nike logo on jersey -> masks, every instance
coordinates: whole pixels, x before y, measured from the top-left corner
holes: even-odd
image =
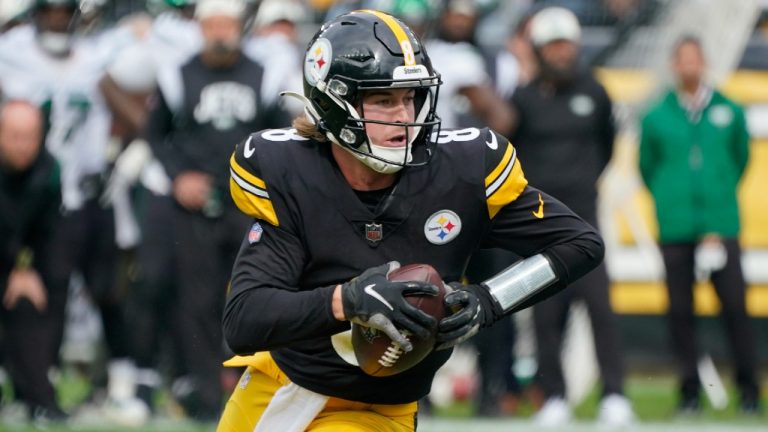
[[[255,152],[255,148],[251,146],[252,137],[249,137],[244,146],[244,155],[246,158],[250,158]]]
[[[498,149],[498,145],[497,138],[495,133],[491,131],[489,131],[489,132],[491,136],[491,141],[485,141],[489,148],[493,150],[497,150]]]
[[[544,210],[543,212],[544,203],[540,193],[539,194],[538,198],[539,200],[539,207],[537,211],[531,213],[537,218],[542,219],[544,216]]]
[[[394,309],[389,302],[385,299],[376,291],[372,288],[376,285],[375,284],[371,284],[365,287],[364,288],[364,292],[369,295],[373,297],[382,303],[386,306],[391,310],[395,310]]]

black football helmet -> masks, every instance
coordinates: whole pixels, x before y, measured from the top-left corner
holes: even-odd
[[[405,166],[424,165],[434,152],[434,137],[439,132],[440,120],[435,111],[441,79],[435,71],[421,42],[405,24],[391,16],[375,10],[360,10],[342,15],[323,25],[310,42],[305,55],[303,78],[306,114],[331,141],[350,151],[365,164],[378,172],[391,173]],[[415,120],[411,123],[391,123],[366,119],[361,107],[363,93],[371,89],[414,88]],[[365,129],[366,123],[390,124],[405,127],[406,147],[395,152],[372,144]]]

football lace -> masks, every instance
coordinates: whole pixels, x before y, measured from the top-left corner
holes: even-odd
[[[392,367],[397,361],[403,353],[402,349],[399,345],[394,342],[392,342],[387,348],[385,352],[378,361],[378,363],[385,367]]]

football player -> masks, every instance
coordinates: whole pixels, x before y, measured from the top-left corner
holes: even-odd
[[[528,185],[512,144],[487,127],[442,131],[435,110],[440,79],[421,43],[409,28],[393,17],[374,10],[359,10],[336,18],[322,26],[307,48],[303,67],[305,114],[294,121],[294,128],[261,131],[246,137],[231,156],[231,195],[240,209],[254,219],[236,259],[223,321],[227,343],[239,355],[226,364],[247,367],[220,420],[218,431],[412,431],[416,426],[417,401],[429,392],[434,373],[451,355],[451,348],[500,318],[552,295],[602,262],[603,243],[596,230],[551,196]],[[435,320],[406,303],[405,294],[434,295],[438,288],[425,283],[387,281],[388,271],[412,262],[431,264],[452,287],[444,302],[452,313],[438,323],[437,349],[413,368],[389,377],[369,377],[357,365],[350,347],[350,322],[376,328],[408,351],[413,347],[397,328],[422,336]],[[525,258],[495,276],[476,285],[460,285],[458,281],[471,254],[480,247],[502,247]]]

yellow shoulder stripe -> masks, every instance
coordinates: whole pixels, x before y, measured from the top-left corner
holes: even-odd
[[[359,11],[362,12],[369,13],[376,16],[386,23],[398,41],[398,43],[404,52],[407,48],[412,51],[411,42],[401,25],[392,16],[376,10],[365,9]],[[404,64],[407,66],[411,66],[416,64],[414,56],[404,55]]]
[[[273,205],[267,192],[265,182],[247,171],[238,164],[233,153],[233,155],[230,160],[230,193],[238,208],[244,213],[251,217],[263,220],[275,226],[279,226],[279,221]]]
[[[266,221],[274,226],[279,226],[279,222],[273,204],[269,199],[258,196],[245,189],[232,177],[230,180],[230,193],[234,202],[242,212],[251,217]]]
[[[499,163],[490,174],[487,175],[485,179],[485,184],[486,188],[489,188],[505,169],[509,163],[513,155],[514,150],[511,144],[507,143],[506,149],[501,161]]]
[[[486,201],[490,218],[492,218],[506,205],[512,202],[518,198],[528,183],[524,175],[521,165],[516,157],[516,152],[511,144],[508,144],[505,154],[497,167],[485,178],[486,192]]]
[[[266,189],[266,185],[264,181],[249,172],[238,164],[234,152],[230,159],[230,165],[232,169],[239,177],[251,184],[257,187],[262,189]]]

